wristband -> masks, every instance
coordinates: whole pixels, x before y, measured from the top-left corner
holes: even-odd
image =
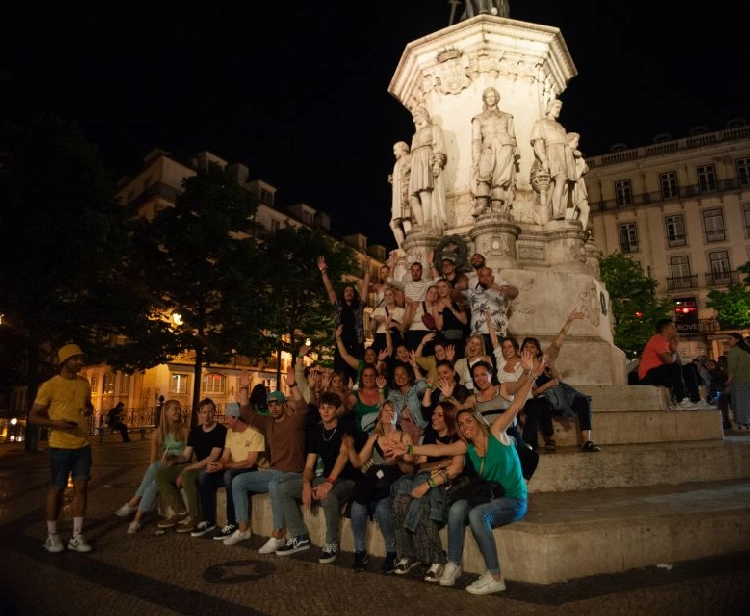
[[[426,387],[426,389],[431,389],[429,390],[433,389],[433,385],[429,384],[427,384]]]
[[[335,485],[336,481],[337,480],[330,476],[326,478],[326,480],[327,482],[332,485]]]
[[[414,445],[408,445],[407,449],[407,453],[408,455],[412,455],[414,452]]]
[[[434,478],[432,477],[430,477],[427,482],[430,487],[436,487],[436,483]]]

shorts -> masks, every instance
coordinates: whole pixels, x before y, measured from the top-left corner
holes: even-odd
[[[58,489],[63,489],[67,487],[69,476],[72,474],[73,481],[89,481],[92,462],[91,446],[87,446],[76,449],[50,448],[51,476],[52,487]]]

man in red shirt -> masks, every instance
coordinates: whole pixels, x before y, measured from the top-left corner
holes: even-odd
[[[693,408],[693,404],[686,395],[686,388],[683,380],[681,363],[676,352],[677,334],[676,328],[672,320],[668,318],[658,319],[655,326],[656,332],[646,343],[638,368],[639,385],[657,385],[669,387],[672,392],[672,398],[678,402],[677,408]]]

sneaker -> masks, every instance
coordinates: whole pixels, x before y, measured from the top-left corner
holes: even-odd
[[[68,549],[74,551],[85,553],[92,551],[92,546],[86,542],[85,538],[80,534],[71,537],[68,543]]]
[[[443,564],[435,563],[430,566],[430,567],[426,573],[424,579],[426,582],[435,583],[439,582],[443,574],[444,568],[445,568]]]
[[[695,404],[691,402],[689,398],[686,397],[673,407],[677,410],[694,410],[697,408]]]
[[[127,533],[130,534],[134,534],[140,531],[141,529],[141,525],[139,521],[138,521],[133,520],[128,526]]]
[[[281,556],[287,556],[310,548],[310,541],[308,535],[301,535],[287,540],[283,546],[279,547],[276,551],[276,555]]]
[[[460,565],[450,562],[445,565],[444,570],[439,582],[440,586],[453,586],[462,573],[462,569]]]
[[[318,560],[319,564],[327,564],[332,563],[336,560],[337,556],[337,549],[338,547],[336,543],[327,543],[324,547],[322,551]]]
[[[223,540],[223,545],[233,545],[242,541],[250,539],[252,536],[252,530],[248,527],[247,531],[242,531],[238,529],[233,532],[229,537]]]
[[[262,554],[267,554],[276,553],[276,551],[286,544],[284,538],[276,538],[272,536],[259,548],[258,552]]]
[[[189,516],[180,523],[176,529],[177,533],[192,533],[196,528],[197,524],[195,518]]]
[[[132,506],[127,502],[115,511],[115,515],[121,517],[125,517],[137,511],[137,506]]]
[[[215,529],[216,527],[215,523],[213,523],[206,521],[201,521],[191,533],[191,537],[201,537],[207,534]]]
[[[384,560],[381,565],[380,572],[384,574],[389,574],[393,572],[397,556],[395,552],[387,552]]]
[[[160,521],[157,525],[158,528],[163,529],[168,529],[178,525],[184,520],[187,514],[184,512],[182,513],[175,513],[164,519]]]
[[[360,551],[355,551],[353,564],[352,569],[357,572],[363,571],[369,560],[369,557],[366,551]]]
[[[213,539],[219,541],[223,541],[232,535],[237,528],[238,528],[236,524],[227,524],[214,535]]]
[[[43,546],[48,552],[53,553],[58,553],[64,551],[64,546],[58,534],[56,533],[54,534],[49,534]]]
[[[486,572],[470,585],[466,587],[467,592],[477,595],[489,594],[506,590],[506,586],[504,580],[495,580],[489,572]]]
[[[398,561],[392,569],[395,574],[399,575],[403,575],[407,574],[410,570],[419,564],[419,561],[413,558],[405,557],[398,560]]]

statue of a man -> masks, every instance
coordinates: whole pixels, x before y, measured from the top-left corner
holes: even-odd
[[[509,5],[507,0],[466,0],[465,5],[465,9],[461,19],[462,21],[481,14],[487,14],[507,18],[509,17]]]
[[[475,217],[488,210],[492,204],[493,210],[506,213],[515,196],[517,159],[519,158],[512,114],[501,111],[498,107],[500,96],[496,88],[490,87],[483,91],[483,111],[472,119],[472,173],[474,185],[475,205],[472,213]]]
[[[447,161],[442,128],[433,123],[426,108],[419,106],[413,113],[413,120],[416,130],[413,136],[411,151],[411,169],[409,181],[409,193],[411,197],[412,215],[413,222],[420,226],[428,226],[443,231],[445,219],[445,191],[441,175]]]
[[[392,185],[392,215],[390,223],[398,248],[400,248],[407,234],[412,230],[412,215],[411,200],[409,190],[409,180],[411,169],[411,157],[409,145],[402,140],[393,145],[393,151],[395,158],[393,173],[388,176],[388,180]]]
[[[583,176],[590,170],[579,148],[580,134],[571,131],[568,135],[568,143],[572,153],[573,158],[575,162],[576,176],[571,192],[571,207],[567,208],[566,215],[566,219],[577,219],[581,222],[583,231],[587,230],[590,208],[588,200],[588,195],[586,183]]]
[[[557,122],[562,106],[562,102],[554,98],[547,105],[545,116],[536,121],[532,129],[530,141],[536,158],[542,171],[549,174],[552,189],[545,193],[546,197],[541,204],[542,208],[547,210],[548,215],[545,219],[561,220],[565,218],[565,214],[568,198],[568,183],[576,180],[576,170],[571,148],[568,143],[567,133],[563,126]]]

